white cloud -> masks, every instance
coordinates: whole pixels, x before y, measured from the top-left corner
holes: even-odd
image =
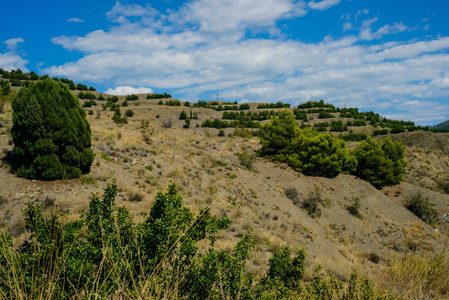
[[[201,32],[208,32],[219,33],[263,26],[274,26],[276,21],[282,19],[301,16],[306,14],[306,5],[304,1],[295,2],[291,0],[196,0],[188,3],[178,12],[170,16],[169,19],[175,22],[182,23],[186,22],[198,27]]]
[[[71,18],[67,20],[67,22],[71,22],[80,23],[85,22],[83,21],[85,20],[81,19],[74,17],[75,18]]]
[[[111,88],[106,91],[105,94],[114,95],[124,95],[139,94],[150,93],[154,93],[152,89],[150,88],[142,87],[136,88],[129,86],[119,86],[112,89]]]
[[[24,43],[25,41],[24,39],[20,37],[21,38],[15,38],[9,39],[4,42],[6,45],[8,50],[13,51],[17,50],[17,48],[19,43]]]
[[[380,39],[385,35],[390,34],[394,34],[410,30],[410,28],[401,22],[396,23],[392,25],[387,24],[383,26],[374,32],[372,31],[371,24],[378,20],[377,19],[377,18],[370,20],[366,23],[362,25],[362,28],[360,34],[360,38],[363,40],[367,40]]]
[[[27,70],[26,66],[28,63],[28,61],[22,58],[18,55],[14,54],[10,52],[9,52],[2,54],[0,52],[0,67],[4,69],[5,70],[15,70],[19,68],[24,72],[28,72],[28,68]]]
[[[16,51],[19,43],[23,43],[26,41],[22,38],[12,38],[14,39],[9,39],[4,42],[6,46],[9,51],[4,53],[0,53],[0,68],[3,68],[5,70],[14,70],[20,68],[23,72],[28,72],[28,69],[26,67],[28,61],[20,56]]]
[[[325,10],[340,3],[341,0],[323,0],[319,2],[316,2],[313,0],[308,3],[308,7],[312,9],[321,10]]]
[[[148,18],[152,19],[160,13],[149,5],[145,7],[136,4],[124,5],[121,4],[120,1],[117,1],[113,8],[105,15],[111,20],[118,23],[125,23],[129,22],[129,17],[135,17]]]
[[[304,14],[307,5],[312,9],[334,5],[340,1],[298,2],[291,0],[225,0],[197,0],[188,3],[179,10],[162,15],[149,6],[123,5],[118,2],[108,14],[110,19],[121,23],[107,31],[103,30],[94,31],[84,36],[57,36],[52,41],[70,50],[77,50],[86,54],[81,59],[42,70],[52,76],[65,76],[77,81],[90,81],[117,87],[106,91],[117,94],[139,93],[132,86],[147,86],[172,89],[175,96],[192,101],[206,95],[215,96],[218,90],[220,98],[232,100],[265,101],[287,101],[295,105],[308,100],[323,99],[341,107],[357,106],[362,109],[379,110],[385,114],[400,107],[390,103],[393,99],[399,103],[418,100],[425,103],[436,98],[449,97],[449,37],[438,37],[430,40],[398,41],[383,42],[382,37],[389,34],[397,34],[411,29],[401,22],[372,29],[379,21],[375,18],[360,20],[370,12],[364,9],[356,14],[352,24],[349,16],[343,18],[348,24],[345,29],[361,29],[359,36],[348,35],[335,39],[329,36],[317,43],[307,43],[278,37],[250,39],[244,38],[246,30],[259,30],[269,32],[283,31],[275,23],[280,20]],[[407,110],[417,120],[430,123],[449,114],[447,107],[439,105],[439,110],[423,105],[420,109],[428,112],[420,114],[409,105],[405,105],[400,108]],[[154,24],[146,23],[146,18],[156,20]]]
[[[343,30],[345,31],[350,30],[354,27],[353,26],[350,22],[345,22],[343,25]]]

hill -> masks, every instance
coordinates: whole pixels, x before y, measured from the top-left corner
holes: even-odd
[[[85,107],[92,130],[95,158],[90,174],[78,180],[43,182],[19,178],[14,175],[8,162],[8,154],[15,148],[8,133],[12,125],[11,109],[8,103],[0,117],[0,155],[3,159],[0,168],[0,226],[12,233],[16,247],[27,238],[22,212],[29,202],[41,203],[46,217],[55,211],[70,210],[69,220],[74,220],[87,208],[90,195],[99,192],[114,180],[118,186],[118,205],[127,208],[136,220],[143,220],[142,212],[148,212],[157,190],[166,190],[168,183],[175,183],[189,208],[196,213],[204,206],[210,206],[212,214],[232,219],[231,227],[220,234],[216,242],[216,248],[230,250],[251,226],[256,244],[246,268],[258,276],[267,271],[269,258],[275,250],[287,245],[294,250],[305,249],[307,256],[306,280],[311,281],[317,272],[333,275],[344,282],[348,279],[353,270],[358,270],[362,276],[373,280],[377,288],[390,295],[413,299],[438,293],[440,298],[448,297],[448,290],[436,285],[426,289],[429,278],[424,278],[413,286],[409,285],[410,270],[421,261],[432,262],[434,253],[443,253],[449,245],[449,180],[448,133],[408,130],[415,126],[406,122],[395,122],[377,117],[375,113],[361,113],[357,110],[347,111],[327,106],[297,107],[286,108],[296,113],[298,125],[308,124],[322,131],[331,130],[332,122],[340,122],[349,127],[342,131],[330,131],[336,136],[340,135],[359,134],[347,144],[353,149],[363,135],[373,135],[378,130],[387,129],[392,138],[403,142],[406,146],[407,169],[404,183],[378,190],[368,183],[354,176],[341,174],[335,178],[305,176],[284,165],[254,155],[260,147],[259,138],[253,135],[257,128],[242,129],[237,125],[269,122],[269,118],[261,118],[261,111],[274,113],[285,108],[258,108],[260,103],[251,103],[242,108],[224,110],[236,104],[207,102],[187,105],[174,99],[147,99],[147,95],[137,95],[137,100],[130,100],[122,110],[132,110],[134,115],[127,119],[128,124],[117,124],[112,119],[114,112],[107,106],[109,95],[104,95],[105,100],[95,100],[96,104]],[[428,225],[405,207],[407,200],[419,198],[427,199],[438,214],[435,224]],[[316,201],[320,214],[312,216],[304,207],[304,203]],[[183,111],[192,116],[189,128],[182,128],[186,121],[178,119]],[[223,112],[237,112],[237,119],[223,119]],[[127,97],[121,95],[115,103],[122,106]],[[357,207],[358,214],[351,213],[351,207]],[[380,139],[386,135],[380,133],[375,136]],[[91,91],[97,98],[101,93]],[[208,120],[214,127],[207,128]],[[79,101],[86,106],[87,99]],[[390,133],[397,128],[398,134]]]
[[[434,126],[434,128],[441,129],[449,129],[449,120],[446,121]]]

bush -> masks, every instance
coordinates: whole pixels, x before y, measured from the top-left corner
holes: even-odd
[[[377,188],[388,185],[393,185],[398,183],[402,180],[402,176],[405,172],[406,163],[404,159],[404,145],[400,142],[393,142],[389,136],[380,143],[370,137],[368,137],[365,141],[361,142],[353,152],[358,162],[355,174],[356,176],[369,182]]]
[[[89,172],[94,156],[91,148],[91,132],[89,124],[86,119],[86,113],[79,105],[78,100],[63,83],[49,79],[34,83],[28,88],[23,88],[14,96],[12,105],[13,109],[13,126],[11,132],[19,165],[17,172],[18,176],[32,179],[51,180],[67,178],[77,178],[82,174]]]
[[[116,108],[113,116],[112,119],[115,123],[120,125],[129,123],[128,122],[126,116],[124,117],[121,116],[120,108]]]
[[[254,166],[255,154],[253,153],[250,154],[246,149],[241,152],[236,154],[239,159],[241,165],[245,168],[252,171],[253,169],[254,171]]]
[[[132,95],[128,95],[126,96],[126,100],[130,101],[137,100],[139,99],[138,95],[134,94],[130,94]]]
[[[437,217],[437,214],[430,204],[428,199],[422,195],[421,191],[417,191],[409,196],[406,202],[405,207],[425,222],[429,224],[434,224]]]
[[[357,161],[347,148],[345,141],[334,138],[330,133],[321,134],[309,128],[300,129],[296,123],[294,115],[286,111],[282,111],[278,116],[273,117],[271,123],[264,124],[260,132],[260,140],[263,147],[258,151],[261,155],[287,163],[296,170],[311,175],[332,177],[337,175],[342,172],[352,172],[357,165]]]
[[[134,116],[134,112],[131,110],[126,110],[125,115],[127,117],[133,117]]]
[[[191,121],[188,117],[186,120],[185,118],[185,125],[184,123],[183,128],[187,129],[191,127],[190,126]]]
[[[305,198],[302,204],[302,208],[306,210],[309,215],[313,218],[320,217],[321,215],[321,210],[320,206],[324,201],[322,198],[320,191],[317,187],[313,192],[309,192],[309,196]]]
[[[184,111],[183,110],[180,114],[179,118],[180,120],[184,120],[187,119],[187,113]]]
[[[218,232],[229,227],[230,219],[211,216],[209,208],[202,208],[196,216],[184,203],[174,185],[169,185],[167,192],[157,192],[149,213],[143,214],[144,221],[137,224],[125,207],[116,207],[117,185],[109,184],[104,191],[102,199],[96,194],[92,194],[87,213],[80,218],[69,222],[65,211],[45,218],[40,205],[30,203],[24,212],[27,238],[19,247],[14,247],[11,236],[5,232],[0,232],[0,293],[4,299],[15,299],[17,295],[25,295],[29,298],[61,299],[96,298],[103,299],[128,298],[151,299],[322,299],[326,294],[331,299],[376,299],[371,281],[359,281],[356,273],[352,274],[346,289],[337,281],[333,280],[331,284],[317,274],[309,284],[304,280],[306,252],[301,250],[292,258],[288,247],[275,251],[269,261],[269,271],[259,280],[245,268],[254,242],[249,233],[244,235],[231,250],[216,250],[214,245]],[[135,201],[132,193],[128,199]],[[439,280],[444,283],[445,276]],[[444,260],[439,266],[445,266]]]
[[[353,204],[347,207],[347,209],[351,215],[353,215],[359,218],[359,219],[363,219],[363,216],[361,215],[359,210],[361,205],[360,204],[360,199],[357,197],[353,199]]]
[[[299,194],[296,188],[285,188],[284,193],[286,196],[288,198],[293,201],[294,204],[299,204],[300,201]]]

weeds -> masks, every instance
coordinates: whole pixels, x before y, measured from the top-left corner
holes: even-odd
[[[140,193],[133,192],[129,192],[128,195],[128,201],[133,202],[140,202],[144,200],[144,195],[143,195]]]
[[[437,217],[436,211],[432,208],[428,199],[422,195],[421,191],[418,191],[411,194],[407,200],[406,205],[405,203],[406,208],[412,212],[418,217],[428,224],[434,224]]]
[[[355,216],[360,219],[363,219],[363,217],[360,212],[360,208],[361,204],[360,205],[360,200],[358,197],[354,197],[356,198],[353,198],[353,204],[349,206],[347,206],[347,209],[351,215]]]
[[[299,193],[298,193],[297,189],[292,187],[293,188],[285,188],[284,193],[287,198],[293,201],[293,203],[297,205],[298,204],[300,203]]]
[[[254,171],[254,165],[255,157],[256,157],[254,153],[248,153],[248,151],[246,149],[241,152],[236,154],[239,159],[241,166],[242,166],[248,170],[253,171]]]
[[[321,203],[322,205],[323,201],[319,188],[315,188],[315,190],[309,193],[308,197],[305,198],[302,204],[302,208],[306,210],[309,215],[313,218],[320,217],[322,212],[321,211],[320,205]]]
[[[96,184],[94,179],[90,176],[83,176],[85,177],[80,177],[79,179],[81,184],[86,185],[94,185],[95,187],[95,183]]]
[[[449,295],[449,286],[446,279],[449,278],[449,258],[446,252],[440,252],[438,253],[424,253],[419,256],[411,254],[401,257],[397,257],[390,261],[388,271],[388,275],[400,294],[405,295],[404,299],[446,299]]]

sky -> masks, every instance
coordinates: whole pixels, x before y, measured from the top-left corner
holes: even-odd
[[[358,107],[360,111],[373,111],[387,118],[412,121],[419,125],[434,125],[449,120],[449,0],[392,0],[388,1],[354,0],[203,0],[177,1],[173,0],[141,1],[78,0],[74,1],[53,0],[39,1],[4,1],[0,13],[0,67],[6,70],[19,68],[24,72],[33,71],[41,75],[48,74],[53,77],[63,77],[94,87],[101,92],[119,95],[137,93],[166,92],[183,101],[212,100],[247,102],[287,102],[294,106],[310,100],[323,100],[338,107]]]

